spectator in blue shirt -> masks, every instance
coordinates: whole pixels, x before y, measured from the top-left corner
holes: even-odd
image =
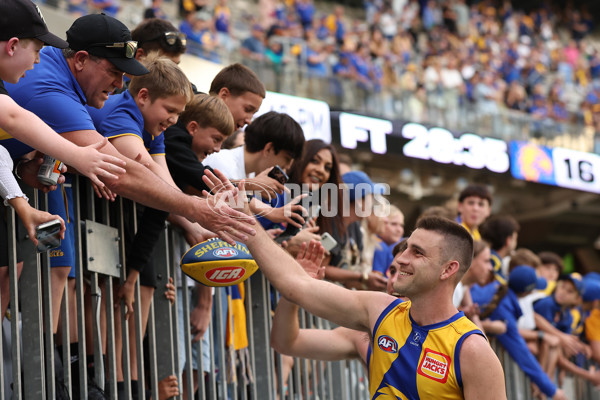
[[[383,217],[383,228],[379,235],[381,241],[379,244],[379,248],[376,248],[374,253],[372,270],[382,273],[385,276],[387,276],[387,271],[393,260],[393,248],[402,239],[404,232],[404,216],[400,209],[393,205],[390,205],[389,214],[385,217]]]
[[[264,44],[265,37],[264,30],[261,25],[255,24],[252,28],[251,35],[243,41],[241,46],[240,51],[242,55],[256,61],[262,61],[265,56],[265,42]]]

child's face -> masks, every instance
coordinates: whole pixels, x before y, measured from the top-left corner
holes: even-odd
[[[239,96],[233,96],[227,91],[227,95],[221,95],[223,89],[219,94],[226,104],[233,116],[235,124],[235,129],[240,129],[251,122],[253,116],[259,109],[262,103],[263,97],[251,92],[246,92]]]
[[[209,155],[216,152],[219,152],[222,144],[225,138],[223,134],[216,129],[212,127],[203,128],[196,126],[194,130],[190,132],[193,136],[192,141],[192,149],[197,156],[198,160],[201,162]]]
[[[538,267],[536,271],[538,275],[542,277],[548,281],[555,281],[557,280],[559,276],[559,272],[557,267],[553,264],[543,264]]]
[[[475,196],[466,197],[461,203],[458,204],[458,210],[464,223],[471,228],[476,228],[490,215],[490,205],[487,199],[485,199]]]
[[[154,136],[160,135],[163,131],[177,122],[179,115],[185,108],[187,100],[186,96],[182,95],[172,95],[172,96],[161,98],[151,101],[147,95],[146,100],[138,103],[144,119],[144,127],[147,132]]]
[[[564,306],[571,307],[579,304],[580,300],[580,296],[576,288],[573,283],[569,280],[558,280],[554,295],[556,301],[559,305]]]
[[[470,268],[467,272],[473,279],[478,285],[484,286],[489,281],[490,275],[492,271],[492,267],[490,250],[487,246],[485,249],[480,252],[477,256],[473,258]]]
[[[11,83],[17,83],[19,79],[25,76],[26,71],[32,70],[35,64],[39,63],[39,52],[43,46],[43,42],[37,39],[28,39],[24,40],[22,39],[12,47],[13,55],[11,62],[12,66],[10,75],[2,78],[5,81]]]
[[[397,243],[402,237],[404,233],[404,218],[403,214],[396,214],[395,216],[389,217],[384,218],[384,229],[380,236],[385,242],[389,244],[393,243]]]

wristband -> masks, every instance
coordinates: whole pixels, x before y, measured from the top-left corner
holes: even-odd
[[[25,159],[19,159],[15,165],[13,172],[16,177],[20,180],[22,180],[22,177],[19,175],[18,170],[19,166],[24,162],[29,161]]]
[[[541,340],[542,340],[545,334],[544,331],[539,330],[538,333],[538,339]]]
[[[368,282],[369,277],[369,273],[367,272],[363,272],[361,276],[360,281],[364,283]]]

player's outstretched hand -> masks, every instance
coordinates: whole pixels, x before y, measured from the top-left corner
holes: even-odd
[[[70,160],[62,160],[73,167],[82,174],[88,177],[96,185],[100,188],[104,188],[104,184],[99,178],[112,179],[118,179],[119,175],[126,173],[125,168],[126,162],[114,156],[99,152],[108,142],[108,138],[104,137],[103,139],[96,143],[83,147],[78,147],[78,150]]]
[[[306,242],[302,243],[301,248],[296,257],[296,261],[302,266],[307,274],[316,279],[323,279],[325,275],[325,268],[322,264],[324,259],[325,249],[319,241],[311,240],[307,246]]]

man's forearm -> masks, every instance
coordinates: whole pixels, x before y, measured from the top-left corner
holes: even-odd
[[[196,200],[192,197],[184,194],[166,182],[151,171],[146,167],[141,164],[129,159],[126,166],[126,174],[124,174],[117,180],[111,180],[106,182],[107,186],[113,191],[125,197],[149,207],[185,216],[190,216],[190,210],[194,205]]]

